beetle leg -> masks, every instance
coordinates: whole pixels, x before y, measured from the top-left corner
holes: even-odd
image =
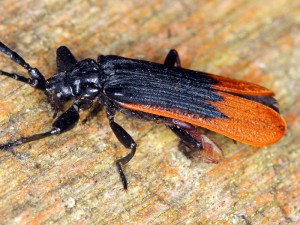
[[[192,156],[200,158],[204,161],[210,163],[217,163],[223,160],[224,156],[223,152],[220,147],[208,138],[208,137],[197,132],[195,127],[191,124],[176,120],[172,120],[171,124],[167,119],[166,122],[166,126],[170,128],[180,139],[183,144],[187,147],[183,149],[184,153],[188,156]],[[169,52],[163,64],[170,67],[178,66],[176,67],[181,67],[181,64],[178,52],[174,49],[169,51]]]
[[[60,46],[57,50],[56,52],[57,56],[56,58],[57,70],[59,72],[67,71],[68,70],[74,65],[78,62],[77,61],[69,49],[65,46]]]
[[[1,42],[0,43],[0,52],[1,52],[7,55],[11,58],[11,60],[20,65],[27,70],[28,74],[30,75],[32,79],[28,79],[20,75],[14,76],[13,75],[15,74],[8,75],[10,74],[3,71],[1,71],[2,74],[29,84],[33,86],[38,89],[44,90],[45,89],[46,81],[42,74],[40,72],[37,68],[33,68],[17,53],[12,50]],[[3,74],[3,72],[5,73],[7,74]]]
[[[176,65],[177,67],[181,67],[181,65],[180,58],[178,53],[175,49],[171,49],[173,50],[170,50],[164,62],[164,66],[165,65],[169,67],[172,67]]]
[[[136,151],[136,146],[137,146],[135,142],[132,138],[120,125],[116,123],[112,120],[110,120],[110,126],[116,136],[123,146],[131,150],[131,152],[124,157],[121,158],[116,161],[116,164],[122,181],[124,189],[127,189],[128,184],[124,173],[123,172],[121,164],[122,165],[127,164],[133,157]]]
[[[174,120],[172,125],[168,124],[167,126],[179,137],[186,148],[183,148],[183,153],[189,156],[200,158],[205,162],[210,163],[217,163],[223,160],[224,156],[223,152],[219,146],[212,141],[206,136],[197,132],[196,128],[192,125],[178,120]]]
[[[208,137],[197,132],[195,127],[193,125],[180,121],[176,120],[172,120],[171,124],[166,119],[166,126],[170,128],[180,139],[183,144],[185,144],[184,154],[195,157],[202,158],[203,161],[213,163],[217,163],[224,158],[223,151],[212,141]],[[181,64],[178,52],[174,49],[169,51],[169,52],[163,64],[170,67],[178,66],[176,67],[181,67]]]
[[[115,109],[111,106],[110,105],[107,109],[107,118],[108,116],[110,126],[112,130],[117,138],[121,143],[123,146],[131,150],[129,154],[126,155],[126,156],[116,160],[116,164],[124,189],[127,189],[128,185],[128,183],[125,175],[122,168],[122,165],[127,164],[133,157],[136,151],[136,144],[132,137],[118,124],[114,121],[114,119]]]
[[[23,137],[15,141],[9,141],[8,143],[0,145],[0,150],[8,151],[14,153],[14,152],[11,148],[11,147],[24,144],[25,143],[45,138],[54,135],[60,134],[73,128],[79,119],[79,108],[78,106],[74,104],[66,111],[56,119],[52,125],[52,129],[44,133],[41,133],[37,134],[27,137]]]

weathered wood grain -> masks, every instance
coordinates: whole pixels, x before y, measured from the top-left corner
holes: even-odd
[[[67,45],[79,59],[90,57],[95,58],[100,54],[114,54],[162,62],[169,49],[175,48],[179,51],[184,67],[224,75],[257,83],[274,90],[281,106],[281,111],[288,125],[288,132],[280,142],[272,146],[257,148],[234,142],[226,137],[198,128],[221,145],[226,155],[226,160],[218,165],[207,164],[188,159],[177,150],[178,139],[162,125],[134,120],[118,114],[117,119],[132,135],[138,144],[137,154],[124,170],[130,183],[128,192],[123,191],[114,163],[115,159],[126,154],[126,150],[120,145],[110,130],[104,112],[87,124],[81,123],[72,131],[59,136],[28,144],[15,148],[19,157],[0,151],[0,224],[201,224],[300,224],[300,137],[300,2],[296,0],[263,1],[255,0],[198,1],[194,0],[180,1],[165,0],[143,1],[72,1],[2,0],[0,10],[0,24],[1,40],[19,52],[30,64],[39,68],[47,78],[55,73],[55,49],[61,45]],[[46,130],[51,126],[52,113],[43,93],[13,80],[0,77],[0,144],[10,139]],[[0,54],[0,69],[25,74],[23,70]],[[88,114],[82,113],[82,119]]]

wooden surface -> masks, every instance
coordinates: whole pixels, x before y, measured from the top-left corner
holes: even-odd
[[[124,191],[114,164],[114,160],[127,152],[118,142],[109,128],[105,115],[102,111],[95,119],[86,124],[81,123],[68,133],[17,147],[18,158],[6,152],[0,152],[0,224],[212,224],[300,224],[300,149],[299,128],[300,114],[300,2],[296,0],[259,1],[255,0],[198,1],[194,0],[180,1],[165,0],[143,1],[73,1],[2,0],[0,10],[0,23],[1,41],[18,51],[33,66],[38,67],[47,78],[55,73],[55,51],[58,46],[67,45],[78,59],[95,58],[100,54],[113,54],[162,62],[169,49],[176,48],[179,52],[184,67],[219,74],[260,84],[273,90],[280,104],[282,114],[287,123],[288,131],[281,141],[271,146],[258,148],[235,142],[223,136],[199,128],[220,145],[225,152],[226,160],[218,165],[204,163],[188,159],[177,150],[178,140],[166,127],[149,122],[138,121],[118,114],[117,121],[132,134],[138,145],[136,156],[124,169],[130,183],[128,191]],[[0,81],[0,144],[10,139],[43,131],[51,127],[52,112],[43,93],[21,83],[1,76]],[[24,70],[0,54],[0,69],[24,74]],[[83,112],[80,117],[84,119],[87,114]]]

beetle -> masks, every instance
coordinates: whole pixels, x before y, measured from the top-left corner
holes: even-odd
[[[89,119],[96,115],[101,109],[105,108],[110,127],[121,144],[131,151],[125,156],[115,161],[124,189],[127,189],[128,185],[122,166],[130,161],[135,154],[137,145],[133,139],[119,124],[114,121],[115,113],[119,111],[132,117],[163,123],[176,134],[184,145],[186,154],[202,158],[204,162],[217,163],[225,158],[222,149],[207,137],[196,130],[195,126],[199,126],[219,133],[238,141],[255,146],[263,146],[275,143],[284,135],[286,128],[285,122],[279,113],[279,108],[273,92],[261,86],[251,83],[197,71],[182,68],[177,50],[170,50],[163,64],[111,55],[100,55],[97,60],[88,59],[77,61],[69,49],[63,45],[58,48],[56,57],[57,73],[47,80],[38,69],[32,67],[17,53],[0,41],[0,52],[9,56],[11,60],[23,67],[27,72],[30,78],[14,73],[5,72],[1,70],[0,74],[30,85],[35,88],[44,92],[54,112],[54,121],[50,130],[46,132],[20,138],[0,145],[0,150],[13,152],[12,147],[65,132],[73,128],[79,120],[79,111],[92,108]],[[73,104],[63,113],[63,107],[70,99]]]

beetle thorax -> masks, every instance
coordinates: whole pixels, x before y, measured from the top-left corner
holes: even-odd
[[[47,82],[45,92],[48,97],[51,104],[57,104],[57,102],[65,102],[71,99],[83,99],[83,101],[92,101],[98,96],[101,91],[102,87],[101,80],[101,70],[98,64],[94,60],[90,59],[86,59],[81,61],[76,64],[69,70],[61,72],[48,79]]]

